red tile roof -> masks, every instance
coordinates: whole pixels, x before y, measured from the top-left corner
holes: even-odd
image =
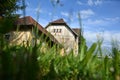
[[[34,22],[33,18],[29,17],[31,16],[25,16],[27,17],[19,18],[16,22],[16,24],[19,25],[30,25],[34,24]]]
[[[17,25],[28,25],[26,26],[30,25],[34,25],[33,26],[38,28],[40,32],[44,33],[46,36],[50,38],[53,42],[58,43],[58,42],[54,37],[53,35],[52,35],[45,29],[36,21],[31,17],[29,16],[25,16],[27,17],[20,18],[14,23]]]

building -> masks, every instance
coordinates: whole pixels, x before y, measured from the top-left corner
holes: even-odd
[[[59,44],[57,40],[45,29],[36,21],[31,17],[29,16],[25,16],[27,17],[20,18],[17,20],[16,20],[14,28],[9,32],[5,34],[5,38],[8,42],[9,40],[9,43],[13,45],[15,44],[20,45],[24,44],[25,45],[33,45],[35,44],[35,40],[38,42],[36,43],[42,42],[42,43],[44,46],[47,42],[47,45],[52,46],[55,44]]]
[[[77,54],[78,54],[78,44],[79,40],[78,33],[77,33],[68,26],[66,22],[62,19],[59,19],[51,22],[45,27],[47,31],[51,33],[58,41],[59,43],[63,45],[66,52],[67,53],[68,53],[73,50],[74,53]]]

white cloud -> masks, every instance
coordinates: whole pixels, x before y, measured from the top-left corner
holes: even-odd
[[[83,5],[83,4],[81,1],[77,1],[78,6],[79,5]]]
[[[120,21],[120,17],[116,17],[112,18],[104,18],[105,20],[110,21]]]
[[[112,39],[117,40],[118,41],[118,45],[120,45],[120,32],[112,31],[96,32],[94,31],[85,31],[84,34],[85,39],[86,37],[87,42],[89,45],[89,47],[92,43],[97,41],[97,36],[104,38],[103,39],[103,43],[102,47],[110,48],[111,47],[111,43]]]
[[[107,31],[105,31],[103,36],[104,36],[106,42],[111,42],[112,38],[113,39],[120,41],[120,32]]]
[[[87,3],[87,5],[91,6],[95,6],[93,5],[97,6],[102,4],[104,2],[101,0],[88,0]],[[86,4],[80,1],[77,1],[77,4],[80,5],[86,5]]]
[[[90,9],[86,9],[88,10],[84,10],[80,11],[82,19],[85,19],[94,15],[95,13]]]
[[[37,13],[43,13],[44,11],[40,8],[39,7],[33,10]]]
[[[99,33],[90,31],[85,31],[84,34],[85,39],[86,37],[87,42],[91,42],[91,43],[96,41],[97,39],[97,34]]]
[[[96,27],[101,26],[106,26],[106,27],[110,25],[117,24],[120,22],[120,17],[115,17],[111,18],[107,18],[99,19],[92,20],[94,19],[88,19],[83,21],[84,24],[88,26],[88,25],[91,26],[98,26]]]
[[[88,5],[91,6],[94,4],[92,0],[88,0]]]
[[[88,0],[87,3],[90,7],[91,6],[96,5],[96,6],[102,4],[102,0]]]
[[[110,17],[108,18],[99,19],[97,20],[98,19],[94,20],[92,19],[84,20],[83,23],[85,24],[84,28],[85,32],[84,30],[84,36],[86,39],[89,46],[94,42],[97,41],[97,35],[101,36],[101,38],[102,36],[104,40],[103,43],[102,47],[109,48],[111,47],[111,43],[112,39],[114,39],[118,41],[119,43],[118,44],[120,45],[120,32],[118,31],[113,30],[109,31],[106,31],[106,30],[107,26],[109,28],[110,26],[120,22],[120,17],[112,17],[114,18]],[[100,27],[102,26],[106,26],[106,27]],[[111,28],[112,30],[112,27]]]
[[[96,5],[98,5],[102,4],[102,0],[97,0],[93,3]]]
[[[95,26],[100,24],[101,25],[102,24],[103,26],[103,22],[105,25],[106,21],[100,19],[96,20],[89,19],[85,21],[87,25],[95,25]]]
[[[66,17],[69,17],[69,13],[67,12],[61,12],[61,16],[62,15]]]

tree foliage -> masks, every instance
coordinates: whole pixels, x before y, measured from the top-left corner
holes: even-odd
[[[22,0],[0,0],[0,33],[4,34],[5,33],[10,31],[11,29],[12,28],[13,28],[15,20],[19,17],[19,15],[15,13],[19,10],[21,10],[25,8],[24,4],[23,6],[22,4]]]
[[[0,16],[3,17],[8,17],[13,16],[14,13],[18,10],[23,8],[24,6],[23,7],[20,1],[21,0],[0,0]]]

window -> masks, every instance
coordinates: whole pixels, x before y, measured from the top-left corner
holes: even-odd
[[[61,29],[59,29],[58,32],[61,33]]]
[[[8,33],[6,33],[4,37],[5,37],[6,40],[10,40],[10,34]]]
[[[60,29],[53,29],[53,32],[56,33],[61,33],[62,30]]]
[[[53,29],[53,32],[56,33],[56,29]]]

